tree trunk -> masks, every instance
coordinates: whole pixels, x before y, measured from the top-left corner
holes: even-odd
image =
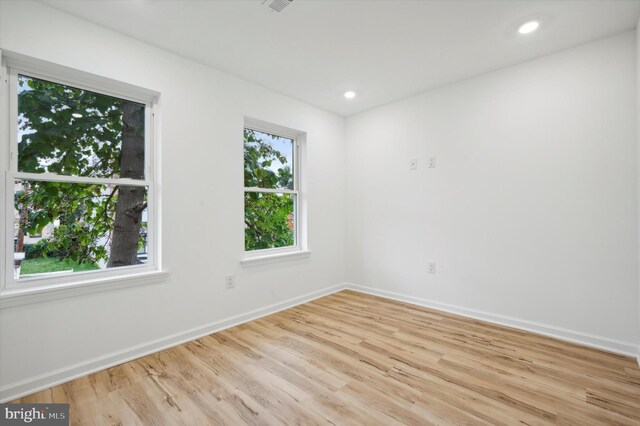
[[[139,235],[142,224],[142,212],[146,208],[145,193],[145,187],[121,186],[118,189],[118,196],[111,244],[109,261],[107,267],[114,267],[141,264],[137,257]],[[120,178],[144,179],[145,155],[145,143],[144,132],[145,109],[144,105],[131,102],[123,101],[123,119],[122,142],[120,160]]]
[[[27,205],[23,205],[19,213],[19,227],[18,231],[16,247],[15,252],[18,253],[24,252],[24,240],[25,236],[24,227],[27,220],[28,213],[28,209]],[[24,181],[23,185],[23,189],[25,194],[25,198],[27,198],[26,196],[29,192],[29,183]],[[15,266],[21,266],[21,260],[15,261]]]

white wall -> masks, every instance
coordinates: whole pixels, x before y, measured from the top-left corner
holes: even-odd
[[[348,279],[353,283],[465,312],[634,354],[640,339],[639,315],[636,150],[635,33],[629,32],[484,75],[347,118],[348,230]],[[437,274],[428,275],[426,262],[437,261]],[[409,171],[408,160],[419,158],[419,170]],[[437,169],[426,168],[429,156],[437,156]]]
[[[344,259],[345,209],[343,144],[344,122],[342,118],[120,35],[32,1],[0,2],[0,48],[24,54],[161,92],[161,124],[163,183],[163,223],[164,265],[172,273],[168,282],[25,306],[3,309],[0,313],[0,386],[7,392],[28,388],[29,383],[44,384],[48,377],[63,377],[66,369],[145,343],[342,283],[345,275]],[[243,220],[242,128],[244,115],[307,132],[308,164],[308,233],[311,256],[305,259],[243,269],[238,263],[243,251]],[[224,275],[236,273],[236,290],[224,290]],[[57,376],[49,376],[56,369],[62,369]]]

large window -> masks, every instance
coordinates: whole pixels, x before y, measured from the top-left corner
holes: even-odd
[[[8,77],[6,81],[9,136],[3,148],[8,155],[5,218],[7,263],[6,288],[31,286],[51,282],[62,275],[64,282],[73,282],[72,276],[101,273],[109,275],[114,269],[140,271],[156,267],[154,239],[155,222],[153,152],[152,134],[153,122],[153,101],[134,96],[128,96],[120,90],[115,94],[103,89],[107,84],[95,87],[51,74],[13,68],[4,69]]]
[[[249,256],[264,254],[300,250],[302,246],[301,241],[301,226],[300,159],[300,144],[299,137],[296,133],[272,126],[246,123],[244,130],[244,232],[245,250]]]

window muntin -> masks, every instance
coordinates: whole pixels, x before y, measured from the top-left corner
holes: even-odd
[[[12,263],[5,281],[7,287],[45,283],[41,279],[54,279],[60,275],[100,271],[122,267],[154,267],[153,231],[154,223],[151,134],[151,101],[135,101],[65,83],[45,75],[9,70],[9,93],[10,127],[13,131],[10,140],[11,161],[7,189],[8,266]],[[21,268],[31,261],[34,267]],[[45,236],[34,236],[46,230]]]
[[[245,184],[244,209],[245,252],[253,252],[264,250],[288,248],[295,249],[299,248],[299,179],[298,144],[294,137],[280,135],[276,132],[259,130],[251,127],[244,127],[244,180]]]

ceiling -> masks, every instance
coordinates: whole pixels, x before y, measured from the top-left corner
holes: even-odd
[[[289,96],[344,116],[350,115],[459,80],[634,28],[640,13],[640,0],[508,1],[504,0],[410,1],[296,0],[281,13],[274,13],[260,0],[40,0],[51,6],[127,35],[219,69]],[[517,26],[531,18],[541,20],[540,30],[528,36],[517,34]],[[356,91],[357,97],[349,101],[342,96],[346,90]]]

